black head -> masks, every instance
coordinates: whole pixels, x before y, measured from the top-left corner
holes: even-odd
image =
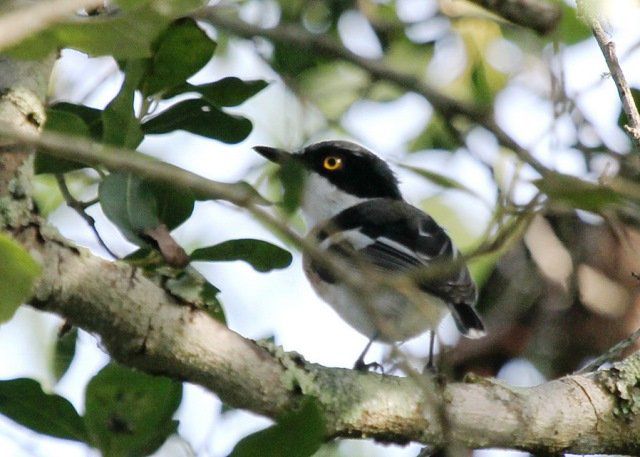
[[[365,148],[352,142],[344,141],[323,141],[306,147],[300,153],[292,154],[279,149],[260,146],[254,147],[255,150],[271,161],[279,163],[289,159],[298,160],[308,170],[324,177],[335,186],[348,193],[361,198],[381,198],[402,199],[397,180],[387,163]]]

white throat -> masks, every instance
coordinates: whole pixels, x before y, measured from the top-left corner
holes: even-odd
[[[336,215],[345,209],[365,201],[366,199],[352,195],[341,190],[325,178],[315,173],[309,173],[306,177],[305,181],[301,207],[309,230],[320,222],[328,219]]]

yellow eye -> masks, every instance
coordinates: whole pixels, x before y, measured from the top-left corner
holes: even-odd
[[[329,171],[334,171],[339,169],[343,167],[342,159],[338,157],[334,156],[329,156],[324,159],[323,164],[324,169],[328,170]]]

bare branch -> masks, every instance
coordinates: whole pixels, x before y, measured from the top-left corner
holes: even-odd
[[[610,362],[620,355],[624,350],[632,346],[640,337],[640,329],[638,329],[629,336],[616,344],[581,369],[575,373],[580,374],[587,373],[595,370],[605,363]]]
[[[542,35],[549,33],[555,29],[561,18],[561,11],[558,5],[544,0],[468,0],[483,7],[484,8],[493,12],[515,24],[532,29]]]
[[[448,121],[457,116],[462,116],[483,126],[495,135],[500,144],[514,151],[520,159],[528,164],[544,177],[550,171],[527,150],[515,142],[495,121],[491,112],[444,95],[415,76],[393,70],[380,60],[366,58],[354,53],[325,35],[315,35],[297,26],[283,25],[267,29],[253,25],[227,15],[218,7],[207,7],[196,13],[194,17],[207,21],[213,25],[245,38],[263,37],[275,42],[304,49],[317,54],[350,62],[365,70],[374,78],[391,82],[406,90],[415,92],[422,96]]]
[[[71,208],[87,223],[94,234],[98,242],[113,259],[118,259],[119,257],[110,249],[101,236],[97,229],[94,218],[86,212],[86,209],[89,205],[85,202],[77,200],[71,193],[67,185],[66,180],[63,174],[56,174],[55,177],[62,195],[67,205]]]
[[[0,34],[0,50],[16,44],[22,40],[69,16],[78,10],[95,8],[104,4],[104,0],[55,0],[53,1],[31,3],[27,6],[20,8],[0,16],[0,30],[2,30],[2,34]]]
[[[264,203],[257,194],[251,191],[249,187],[241,183],[224,183],[210,180],[167,163],[159,161],[131,150],[114,147],[96,142],[82,137],[59,134],[51,132],[29,132],[0,122],[0,136],[14,140],[24,144],[34,145],[46,149],[45,153],[57,157],[83,163],[89,166],[102,166],[112,170],[127,172],[133,172],[142,177],[152,177],[162,181],[171,182],[178,187],[191,189],[198,195],[212,199],[222,199],[244,207],[252,207]]]
[[[595,38],[602,52],[610,72],[610,74],[616,86],[623,108],[629,123],[625,125],[625,129],[633,142],[636,148],[640,148],[640,114],[634,100],[628,83],[625,77],[617,57],[615,44],[607,35],[603,29],[599,20],[584,4],[584,0],[577,2],[583,15],[589,20]]]

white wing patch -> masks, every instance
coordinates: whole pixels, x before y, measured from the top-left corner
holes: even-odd
[[[406,246],[398,242],[393,240],[386,237],[378,237],[377,241],[391,247],[396,250],[409,256],[414,258],[419,259],[419,257],[416,252],[412,250]],[[420,257],[424,257],[428,259],[429,257],[425,255],[421,255]]]
[[[426,228],[426,224],[424,222],[420,224],[419,223],[418,233],[419,235],[427,238],[431,238],[433,237],[433,233],[429,232]]]
[[[355,250],[360,250],[376,242],[376,240],[371,238],[360,231],[360,227],[335,233],[321,242],[319,247],[322,249],[327,249],[332,245],[347,241]]]

